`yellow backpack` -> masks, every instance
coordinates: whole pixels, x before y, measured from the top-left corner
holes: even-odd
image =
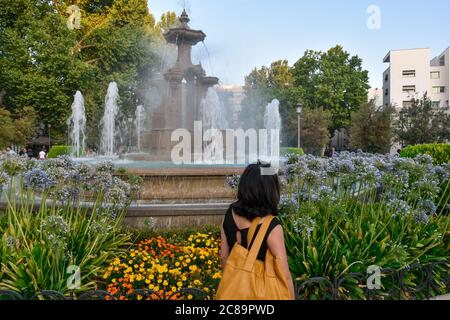
[[[221,281],[216,294],[216,300],[287,300],[291,299],[290,291],[284,273],[281,268],[280,260],[272,255],[268,248],[264,262],[257,260],[257,256],[271,222],[274,217],[270,215],[264,221],[252,245],[250,250],[236,242],[227,260]],[[250,228],[247,239],[247,243],[250,244],[261,218],[255,218]]]

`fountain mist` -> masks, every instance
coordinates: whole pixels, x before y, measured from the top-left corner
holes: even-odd
[[[272,148],[273,143],[279,143],[279,141],[272,141],[272,139],[279,139],[280,135],[281,127],[282,123],[281,122],[281,117],[279,107],[280,102],[276,98],[272,102],[267,105],[264,117],[264,126],[267,130],[268,144],[268,155],[271,155],[273,151]],[[272,135],[275,133],[271,130],[278,130],[277,136]]]
[[[74,101],[72,105],[72,112],[71,116],[68,120],[67,123],[69,130],[69,144],[72,150],[72,154],[79,158],[84,151],[85,147],[85,134],[86,120],[84,103],[84,99],[81,92],[77,91],[74,97]]]
[[[135,121],[136,127],[137,145],[137,149],[140,153],[141,149],[141,135],[144,129],[145,119],[145,108],[141,105],[139,105],[136,109],[135,115],[136,117]]]
[[[118,100],[119,96],[117,83],[112,81],[109,85],[107,93],[105,100],[105,108],[104,115],[101,122],[102,126],[102,131],[100,151],[104,155],[111,156],[115,154],[115,147],[116,125],[116,119],[119,110],[118,105]]]
[[[228,124],[227,122],[225,113],[219,97],[215,88],[213,87],[209,87],[206,96],[201,102],[203,126],[206,129],[227,129]]]

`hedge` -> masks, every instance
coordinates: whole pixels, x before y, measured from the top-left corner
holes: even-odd
[[[301,156],[305,155],[304,150],[301,148],[281,148],[281,154],[285,156],[290,155],[294,155]]]
[[[406,158],[414,158],[418,155],[423,154],[430,155],[433,159],[434,165],[440,165],[446,163],[450,161],[450,144],[424,144],[422,145],[408,146],[402,150],[400,156]]]
[[[70,155],[72,151],[71,147],[69,146],[52,146],[48,154],[48,158],[56,158],[63,155]]]

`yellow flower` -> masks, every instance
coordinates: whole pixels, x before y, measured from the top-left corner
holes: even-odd
[[[167,280],[164,280],[163,285],[164,286],[168,286],[168,284],[169,284]]]
[[[146,284],[150,284],[151,282],[151,280],[150,279],[146,279],[145,282]]]
[[[190,268],[189,269],[193,272],[197,271],[198,267],[196,265],[192,265],[188,267]]]
[[[183,284],[180,280],[178,283],[177,281],[177,285],[180,289],[183,285]]]

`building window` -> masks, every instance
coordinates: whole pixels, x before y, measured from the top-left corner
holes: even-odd
[[[445,93],[445,86],[433,86],[432,89],[432,93],[434,94]]]
[[[440,101],[432,101],[432,107],[435,108],[439,108],[440,106]]]
[[[440,79],[440,71],[434,71],[432,72],[431,73],[431,79]]]
[[[385,79],[384,79],[386,83],[389,79],[389,75],[387,73],[385,76]]]
[[[389,94],[389,89],[385,89],[385,96],[388,96]]]
[[[408,108],[413,106],[413,101],[403,101],[403,106],[404,108]]]
[[[416,71],[414,70],[404,70],[402,73],[404,78],[411,78],[416,76]]]
[[[439,65],[441,66],[445,66],[445,56],[441,56],[439,59]]]
[[[410,93],[414,93],[416,90],[416,86],[414,85],[405,85],[407,86],[403,86],[403,92]]]

